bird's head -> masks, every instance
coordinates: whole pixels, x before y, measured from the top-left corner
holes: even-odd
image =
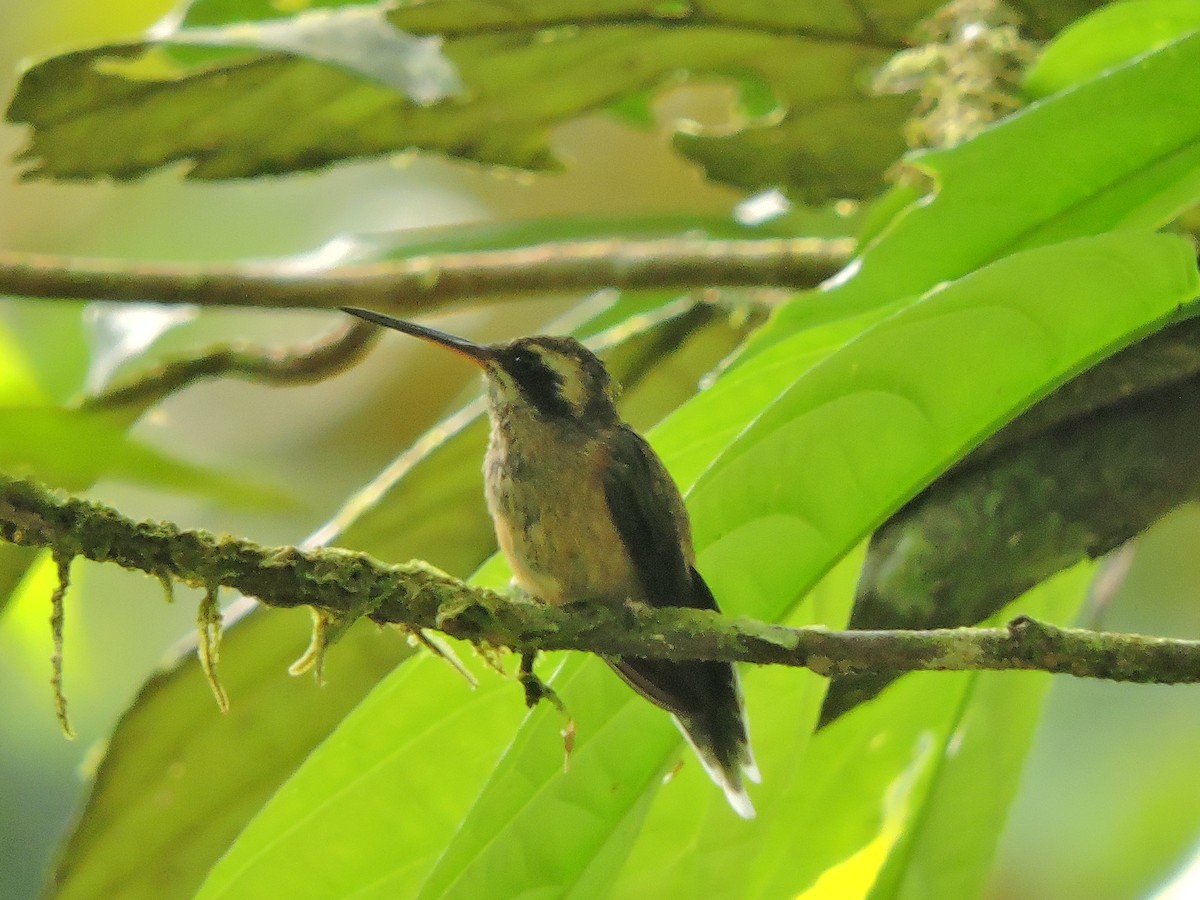
[[[490,401],[494,412],[505,417],[529,417],[539,422],[567,427],[582,427],[587,431],[613,423],[619,419],[614,405],[615,387],[602,362],[577,340],[567,337],[540,336],[520,338],[507,343],[481,344],[368,310],[344,307],[346,312],[385,327],[406,333],[446,348],[470,360],[481,368],[488,380]]]

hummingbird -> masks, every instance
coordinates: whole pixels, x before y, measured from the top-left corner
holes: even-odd
[[[482,344],[369,310],[345,307],[344,312],[449,349],[479,367],[487,382],[490,435],[484,466],[486,500],[499,544],[510,565],[516,586],[531,598],[548,604],[599,603],[617,606],[632,601],[653,605],[719,610],[712,593],[697,571],[689,518],[679,489],[649,444],[621,419],[614,402],[617,389],[602,361],[573,337],[527,336],[506,343]],[[761,780],[750,747],[739,679],[733,664],[714,661],[682,661],[606,656],[605,660],[632,689],[672,716],[713,781],[723,790],[733,810],[746,819],[755,812],[742,779]]]

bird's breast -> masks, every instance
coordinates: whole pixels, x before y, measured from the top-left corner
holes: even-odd
[[[621,603],[628,599],[641,599],[644,592],[629,555],[612,520],[604,490],[603,467],[606,458],[598,446],[589,443],[534,455],[522,453],[494,439],[485,464],[487,499],[501,549],[509,560],[516,583],[530,596],[553,605],[581,601]]]

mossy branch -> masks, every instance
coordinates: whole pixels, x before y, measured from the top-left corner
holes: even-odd
[[[831,631],[820,627],[792,628],[688,609],[551,607],[473,587],[420,562],[388,566],[360,553],[328,548],[304,551],[291,547],[263,547],[243,540],[180,529],[168,523],[134,522],[103,504],[71,498],[26,481],[0,476],[0,538],[18,544],[52,547],[59,561],[78,556],[204,587],[207,601],[201,615],[207,663],[216,664],[211,601],[217,586],[231,587],[274,607],[312,606],[325,623],[345,623],[364,616],[378,622],[439,631],[456,638],[525,653],[541,650],[583,650],[600,654],[688,659],[712,659],[807,667],[823,675],[924,670],[1035,670],[1131,682],[1182,683],[1200,682],[1200,642],[1060,628],[1022,618],[1006,627],[920,631]]]

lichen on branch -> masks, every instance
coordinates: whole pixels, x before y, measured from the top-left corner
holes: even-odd
[[[470,586],[420,561],[390,566],[360,553],[334,548],[269,547],[163,523],[134,522],[104,504],[70,497],[30,482],[0,475],[0,538],[18,544],[52,548],[60,569],[60,591],[55,592],[57,611],[69,561],[78,556],[205,588],[206,601],[199,614],[205,665],[211,670],[216,661],[215,591],[228,586],[273,607],[311,606],[323,622],[349,623],[361,617],[414,629],[431,629],[459,639],[527,654],[542,650],[584,650],[604,655],[723,660],[806,667],[825,676],[873,672],[1025,669],[1133,682],[1200,683],[1200,642],[1065,629],[1021,617],[1004,628],[964,628],[923,631],[831,631],[820,627],[792,628],[747,619],[729,619],[711,611],[682,608],[550,606]]]
[[[64,689],[63,668],[63,655],[65,612],[64,601],[70,582],[70,567],[74,557],[55,547],[54,556],[57,572],[57,584],[51,595],[51,612],[50,621],[53,646],[51,683],[53,691],[56,717],[65,736],[70,739],[74,738],[75,734],[68,715],[67,701]]]

